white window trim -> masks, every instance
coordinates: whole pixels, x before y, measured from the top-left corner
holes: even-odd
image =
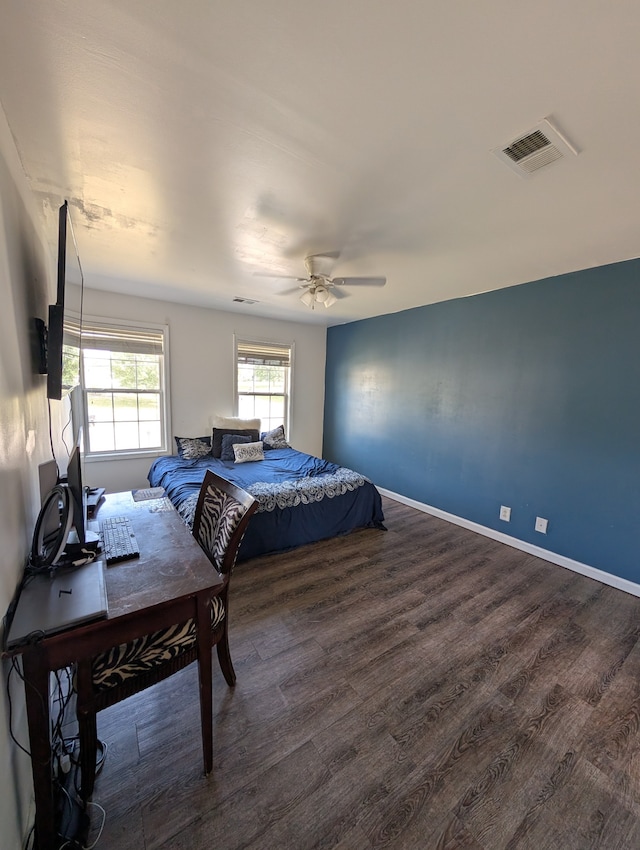
[[[83,322],[100,326],[119,328],[133,328],[143,330],[161,331],[163,338],[163,355],[162,372],[164,385],[162,418],[163,436],[163,444],[161,448],[127,450],[100,452],[90,452],[87,444],[87,450],[85,454],[85,462],[97,462],[117,460],[129,460],[139,458],[148,458],[171,454],[171,436],[172,432],[171,421],[170,386],[170,349],[169,324],[158,324],[150,322],[92,316],[83,316]],[[86,436],[89,432],[89,426],[86,399],[86,390],[84,378],[84,364],[81,356],[82,416]]]
[[[289,348],[290,352],[289,381],[285,411],[285,418],[284,427],[288,439],[293,426],[292,417],[293,406],[292,404],[294,375],[295,353],[295,342],[261,338],[246,334],[240,334],[234,331],[233,339],[233,416],[238,416],[238,344],[243,342],[268,345],[275,345]]]

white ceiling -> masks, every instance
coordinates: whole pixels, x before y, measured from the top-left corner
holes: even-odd
[[[621,0],[539,0],[534,4],[495,0],[476,3],[453,0],[198,0],[0,0],[0,99],[54,248],[57,205],[68,198],[87,284],[91,287],[302,321],[335,324],[640,256],[640,106],[640,3]],[[387,275],[385,289],[353,289],[331,309],[303,307],[288,281],[255,276],[257,270],[302,276],[305,254],[341,250],[335,275]],[[580,152],[522,180],[490,152],[528,130],[550,115]],[[256,305],[233,305],[234,295],[258,300]]]

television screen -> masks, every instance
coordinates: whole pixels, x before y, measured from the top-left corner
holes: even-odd
[[[82,312],[83,286],[83,274],[66,200],[59,210],[58,234],[57,293],[56,303],[49,307],[47,350],[47,396],[51,399],[61,399],[80,383],[80,336]]]

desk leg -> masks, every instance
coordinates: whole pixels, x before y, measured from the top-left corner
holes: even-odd
[[[53,850],[56,845],[54,800],[52,780],[52,767],[50,729],[49,686],[49,670],[42,652],[35,647],[23,653],[26,704],[36,811],[35,816],[35,846],[40,850]]]
[[[197,642],[201,728],[205,775],[209,774],[213,767],[213,709],[212,674],[211,614],[210,602],[208,594],[199,594],[196,599],[197,615],[196,619],[197,631]]]

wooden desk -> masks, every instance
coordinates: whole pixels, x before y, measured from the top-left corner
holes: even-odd
[[[110,516],[125,515],[129,517],[140,548],[140,558],[115,564],[105,568],[109,612],[107,618],[47,637],[38,643],[14,650],[9,654],[22,654],[25,682],[25,691],[36,808],[36,846],[41,850],[53,850],[58,846],[55,831],[49,708],[49,673],[158,629],[192,618],[197,622],[200,711],[210,716],[212,685],[209,599],[223,588],[223,581],[167,499],[133,502],[131,492],[107,496],[98,513],[97,520]],[[208,727],[209,740],[205,743],[204,766],[207,773],[212,770],[213,731]]]

